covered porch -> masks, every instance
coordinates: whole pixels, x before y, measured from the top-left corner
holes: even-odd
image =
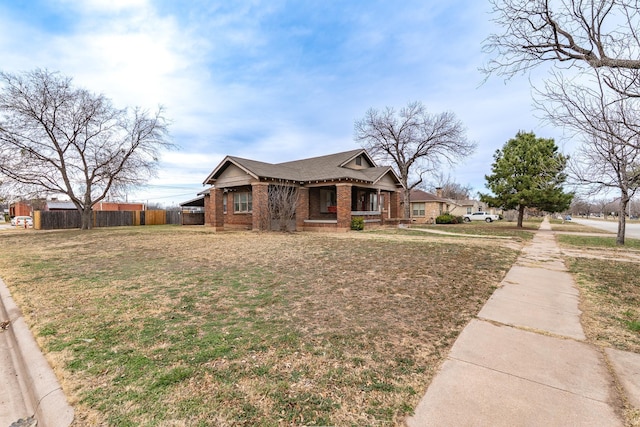
[[[399,206],[400,198],[397,192],[347,183],[337,183],[335,184],[305,187],[299,188],[300,192],[296,217],[297,229],[307,231],[318,231],[327,230],[346,231],[350,229],[352,217],[362,217],[368,227],[382,226],[396,222],[400,212]]]

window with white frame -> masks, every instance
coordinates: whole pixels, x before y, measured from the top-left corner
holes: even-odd
[[[468,214],[472,214],[472,207],[467,207],[466,212]]]
[[[425,216],[425,203],[412,203],[413,207],[412,211],[414,217],[421,217]]]
[[[234,193],[234,213],[247,213],[252,212],[252,193],[248,192],[242,192],[240,193]]]

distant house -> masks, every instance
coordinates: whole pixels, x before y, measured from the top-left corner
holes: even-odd
[[[328,155],[275,164],[229,156],[225,157],[213,170],[203,183],[212,186],[204,196],[205,224],[219,230],[230,228],[261,229],[273,228],[267,219],[269,207],[268,197],[270,189],[283,185],[296,188],[298,196],[295,208],[295,218],[291,228],[301,231],[324,230],[346,231],[350,229],[352,218],[361,217],[370,225],[397,224],[401,212],[402,184],[390,166],[377,166],[365,150],[360,149]]]
[[[453,201],[441,197],[441,190],[438,195],[415,189],[410,191],[410,203],[411,207],[410,212],[412,223],[426,223],[430,224],[435,222],[436,217],[446,212],[450,211]]]
[[[477,200],[469,199],[463,200],[455,200],[450,211],[451,214],[457,216],[461,216],[475,212],[484,211],[486,210],[486,205],[481,202]]]
[[[456,216],[461,216],[475,212],[482,211],[486,211],[495,214],[502,214],[501,209],[491,208],[481,202],[473,199],[457,200],[447,199],[442,196],[442,189],[436,188],[436,194],[429,193],[421,190],[411,190],[410,198],[411,208],[411,218],[413,223],[434,223],[436,217],[444,213],[449,213]]]
[[[486,204],[477,200],[469,199],[467,200],[457,200],[453,201],[452,209],[451,209],[450,213],[457,216],[461,216],[475,212],[483,211],[488,212],[492,214],[499,215],[503,214],[503,210],[499,208],[490,207]]]
[[[145,205],[141,203],[111,202],[99,202],[93,207],[93,211],[141,211],[145,210]],[[43,210],[48,211],[60,211],[77,210],[77,208],[73,202],[67,201],[52,200],[46,202]]]
[[[9,205],[9,216],[12,218],[16,216],[33,216],[33,209],[31,205],[27,202],[19,201],[21,202],[16,202]]]
[[[44,211],[60,211],[77,210],[77,208],[72,202],[68,201],[60,201],[55,200],[51,201],[47,201],[44,206]]]

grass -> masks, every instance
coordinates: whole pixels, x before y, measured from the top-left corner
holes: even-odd
[[[469,223],[455,224],[416,225],[412,225],[411,228],[420,228],[466,235],[492,236],[511,237],[517,240],[526,241],[531,240],[539,227],[541,221],[537,219],[527,221],[523,221],[523,228],[518,228],[516,222],[502,220],[489,223],[482,221],[474,221]]]
[[[615,237],[607,237],[560,234],[556,237],[559,244],[568,251],[567,265],[570,271],[576,278],[582,292],[585,311],[583,318],[588,334],[593,342],[618,348],[624,350],[640,353],[640,270],[640,239],[626,239],[623,247],[617,246]]]
[[[640,353],[640,251],[640,239],[625,239],[625,247],[616,246],[615,238],[603,237],[559,234],[556,238],[568,255],[565,257],[567,266],[576,279],[581,295],[582,324],[589,342],[605,347],[611,347],[630,352]],[[636,408],[626,407],[627,426],[640,426],[640,410]]]
[[[640,353],[640,263],[634,263],[586,258],[577,258],[573,257],[568,259],[567,263],[570,270],[576,277],[584,297],[583,303],[587,316],[585,329],[591,341],[603,345],[612,347],[631,352]]]
[[[432,234],[406,236],[371,233],[325,234],[283,234],[240,232],[214,233],[202,228],[157,226],[52,232],[8,232],[0,236],[5,247],[11,248],[11,256],[0,258],[0,275],[10,288],[77,410],[75,425],[154,426],[175,425],[262,426],[285,425],[400,425],[415,407],[458,334],[482,306],[516,258],[518,250],[498,240],[442,241]]]
[[[579,235],[575,235],[559,234],[557,237],[558,242],[564,245],[588,249],[619,249],[625,251],[640,249],[640,239],[625,238],[625,245],[622,247],[616,244],[616,237],[610,237],[589,236]]]

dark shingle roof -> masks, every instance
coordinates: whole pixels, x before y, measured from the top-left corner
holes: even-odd
[[[299,160],[273,164],[231,156],[227,157],[207,178],[204,183],[211,184],[226,168],[231,163],[245,170],[256,178],[263,178],[280,179],[299,182],[305,182],[329,180],[346,179],[369,182],[375,182],[389,172],[395,174],[390,166],[378,167],[363,149],[358,149],[345,152]],[[354,169],[342,167],[359,155],[364,155],[374,167],[362,169]]]
[[[450,200],[438,197],[434,194],[419,190],[413,189],[410,193],[410,198],[412,202],[450,202]]]

